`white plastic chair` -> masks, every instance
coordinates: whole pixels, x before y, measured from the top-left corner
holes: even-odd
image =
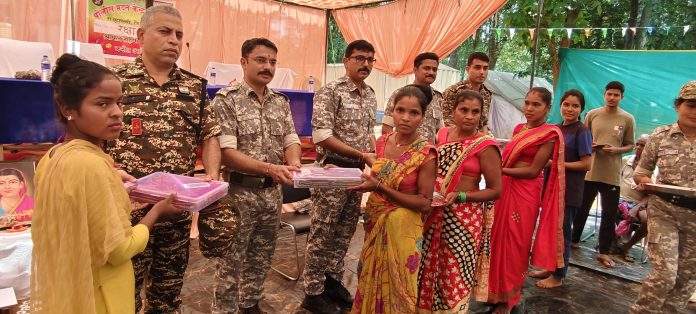
[[[17,71],[22,71],[33,70],[40,71],[42,56],[47,55],[53,66],[55,59],[53,47],[50,43],[42,42],[33,42],[16,40],[4,38],[0,38],[0,77],[14,77]]]
[[[238,81],[238,82],[243,80],[243,71],[241,65],[237,64],[229,64],[217,62],[208,62],[204,75],[204,77],[208,80],[208,84],[217,85],[227,85],[234,81]],[[216,77],[213,81],[211,76],[212,70],[215,67]]]
[[[243,70],[240,64],[231,64],[216,62],[209,62],[206,67],[204,76],[208,81],[209,84],[218,85],[228,85],[234,81],[239,82],[243,80]],[[273,80],[268,85],[269,88],[292,89],[294,86],[294,81],[297,74],[289,68],[277,68]],[[214,81],[211,76],[213,66],[215,68],[216,76]]]
[[[74,54],[78,56],[83,59],[91,61],[102,65],[106,65],[105,56],[103,52],[103,47],[99,44],[89,43],[85,43],[77,41],[67,40],[66,43],[66,52]]]

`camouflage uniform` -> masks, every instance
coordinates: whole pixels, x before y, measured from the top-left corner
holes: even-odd
[[[666,200],[662,196],[650,195],[648,199],[648,251],[653,267],[652,271],[644,282],[638,299],[631,309],[631,313],[675,313],[685,311],[688,301],[696,286],[696,210],[695,200],[691,198],[691,205],[678,206]],[[657,128],[649,138],[635,173],[650,176],[655,167],[659,168],[657,183],[696,188],[696,146],[693,140],[689,141],[676,124]],[[696,98],[696,83],[694,83],[694,98]]]
[[[444,126],[443,117],[443,112],[441,107],[443,98],[442,94],[440,92],[433,89],[432,92],[432,99],[424,113],[423,120],[418,129],[419,134],[425,139],[426,139],[432,143],[436,143],[436,137],[438,130]],[[381,123],[394,127],[394,121],[391,116],[394,106],[394,97],[398,90],[396,90],[389,98],[385,111],[385,115]]]
[[[472,90],[470,83],[466,80],[463,80],[447,88],[443,93],[443,101],[442,108],[444,117],[445,125],[453,125],[452,114],[454,107],[454,102],[456,101],[456,97],[458,93],[464,90]],[[479,124],[479,130],[482,130],[484,126],[488,126],[488,119],[492,96],[492,92],[482,83],[478,91],[481,95],[484,101]]]
[[[123,102],[124,128],[118,140],[107,142],[107,151],[121,168],[136,177],[141,177],[153,172],[162,171],[178,174],[191,175],[194,169],[196,157],[195,153],[197,145],[210,138],[219,134],[219,128],[208,104],[205,80],[195,75],[176,67],[170,72],[169,81],[159,86],[147,72],[141,58],[137,58],[134,62],[118,65],[114,70],[123,83]],[[136,281],[135,301],[138,312],[141,307],[140,290],[147,274],[149,282],[146,295],[148,308],[145,312],[171,312],[177,310],[181,302],[179,296],[188,259],[191,216],[188,211],[175,217],[156,223],[151,233],[147,249],[133,258]],[[131,214],[132,223],[137,224],[145,215],[151,206],[134,210]]]
[[[216,259],[217,264],[213,306],[214,313],[234,313],[238,308],[248,308],[254,306],[261,298],[265,278],[275,249],[282,198],[280,185],[264,188],[242,187],[231,182],[228,195],[223,202],[223,206],[230,209],[239,223],[234,230],[218,230],[220,232],[233,234],[232,246],[225,257]],[[266,89],[266,94],[261,101],[254,91],[245,83],[238,83],[232,86],[221,89],[213,100],[213,107],[219,118],[222,132],[220,139],[222,149],[234,149],[254,159],[274,164],[284,164],[284,149],[289,146],[300,143],[294,127],[288,99],[285,95]]]
[[[310,212],[311,226],[307,244],[306,263],[303,274],[306,295],[320,295],[324,289],[325,273],[341,282],[343,273],[343,261],[352,237],[355,231],[360,212],[362,193],[337,189],[315,189],[312,194],[313,207]],[[312,120],[313,138],[315,142],[320,142],[331,136],[362,152],[374,152],[374,132],[376,108],[376,97],[373,89],[367,85],[361,90],[346,76],[326,85],[315,94]]]

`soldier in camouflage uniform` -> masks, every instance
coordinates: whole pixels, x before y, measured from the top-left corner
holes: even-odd
[[[292,171],[298,171],[300,166],[300,142],[295,130],[289,105],[289,98],[266,87],[275,73],[277,48],[272,42],[264,38],[254,38],[243,42],[241,64],[244,71],[244,81],[219,90],[213,101],[213,106],[221,125],[220,143],[223,150],[224,172],[229,178],[230,186],[225,206],[231,209],[239,223],[234,230],[220,230],[220,232],[234,232],[233,246],[225,257],[217,259],[216,280],[213,305],[213,313],[261,313],[258,303],[262,295],[263,285],[274,252],[279,224],[279,214],[282,203],[281,188],[277,183],[292,184]]]
[[[457,96],[461,90],[471,90],[479,92],[484,99],[479,126],[479,130],[484,131],[489,131],[488,120],[492,96],[492,92],[486,87],[484,83],[487,78],[489,66],[489,59],[487,55],[481,52],[475,52],[468,56],[466,69],[467,75],[466,79],[447,88],[443,93],[444,102],[442,108],[446,125],[452,125],[452,114]]]
[[[196,158],[196,147],[202,143],[206,171],[211,178],[217,178],[220,165],[220,155],[217,137],[219,130],[207,100],[206,80],[177,67],[175,63],[181,50],[182,23],[180,13],[171,6],[155,6],[147,9],[142,18],[138,35],[143,52],[135,61],[117,66],[114,71],[122,81],[124,126],[120,138],[107,144],[107,151],[121,168],[137,178],[159,171],[192,176]],[[191,222],[190,212],[184,212],[165,221],[156,223],[150,234],[149,244],[144,252],[133,258],[136,281],[136,307],[139,312],[142,305],[140,290],[147,274],[149,281],[147,289],[147,313],[167,313],[176,311],[181,303],[179,296],[189,256],[189,230]],[[151,206],[133,210],[131,217],[135,225],[150,210]]]
[[[363,82],[370,74],[374,60],[374,47],[364,39],[349,43],[343,60],[347,75],[326,85],[315,93],[312,122],[313,140],[319,147],[325,164],[332,164],[342,167],[356,167],[363,168],[365,164],[371,165],[374,160],[374,132],[376,108],[376,97],[373,89]],[[303,274],[306,296],[301,306],[315,313],[335,313],[339,308],[351,308],[353,298],[341,282],[343,273],[343,261],[359,218],[362,193],[337,189],[316,189],[312,194],[313,208],[310,213],[311,217],[311,225],[306,254],[306,263]]]
[[[432,89],[432,99],[423,116],[423,121],[418,128],[419,134],[432,143],[436,143],[436,135],[439,129],[444,126],[442,109],[441,107],[442,99],[442,94],[434,89]],[[430,86],[436,79],[439,59],[435,53],[429,52],[418,54],[414,61],[414,77],[415,75],[414,85]],[[382,121],[382,134],[387,134],[393,132],[394,121],[391,116],[394,106],[393,100],[395,95],[398,91],[398,88],[391,96],[388,101],[385,111],[385,115]]]
[[[648,201],[648,251],[653,268],[643,285],[638,299],[631,309],[630,313],[673,313],[686,312],[687,303],[696,286],[696,198],[663,193],[651,192]],[[650,183],[652,173],[656,166],[659,168],[657,183],[696,189],[696,81],[691,81],[682,87],[675,103],[678,116],[677,123],[657,128],[649,137],[634,174],[635,181],[642,189],[644,183]]]

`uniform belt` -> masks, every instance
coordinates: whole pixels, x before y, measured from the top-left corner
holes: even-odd
[[[652,193],[659,197],[663,200],[677,206],[682,207],[693,210],[696,210],[696,198],[694,198],[678,195],[660,192]]]
[[[345,157],[337,155],[328,155],[324,158],[323,165],[332,164],[339,167],[346,168],[355,168],[364,169],[365,165],[364,161],[352,159]]]
[[[270,188],[276,186],[277,183],[269,176],[259,176],[246,174],[239,172],[235,171],[231,171],[228,178],[229,183],[233,183],[239,185],[243,187],[252,188]]]

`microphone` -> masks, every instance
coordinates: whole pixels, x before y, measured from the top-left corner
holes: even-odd
[[[189,67],[189,72],[192,72],[192,68],[191,57],[190,43],[188,42],[184,43],[186,44],[188,57]]]

